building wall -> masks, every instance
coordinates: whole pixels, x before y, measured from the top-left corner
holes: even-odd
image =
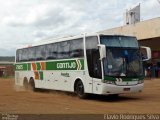
[[[160,37],[156,37],[158,38],[152,38],[144,40],[140,40],[139,43],[141,46],[147,46],[151,48],[153,52],[154,51],[160,50]]]
[[[102,31],[101,31],[97,33],[104,34],[114,34],[129,35],[136,36],[139,41],[140,46],[147,46],[151,48],[152,52],[158,51],[159,53],[160,51],[160,17],[156,18],[144,21],[131,25],[127,25],[115,28]],[[160,62],[160,55],[158,58]]]
[[[112,34],[129,35],[136,36],[139,41],[139,44],[142,46],[147,46],[151,48],[152,52],[152,58],[150,62],[149,60],[149,64],[144,65],[145,69],[148,68],[150,68],[146,66],[150,66],[151,69],[146,70],[149,71],[151,71],[146,74],[150,73],[149,76],[152,77],[160,77],[160,17],[158,18],[157,18],[140,22],[132,25],[127,25],[116,28],[106,30],[98,32],[98,33],[103,34]]]
[[[13,76],[14,74],[14,65],[0,65],[0,67],[5,67],[5,69],[3,68],[4,69],[0,69],[0,77],[5,76]]]
[[[127,25],[111,29],[105,30],[99,32],[97,33],[106,34],[115,34],[130,35],[136,36],[139,39],[137,40],[142,40],[152,38],[160,37],[160,17],[153,19],[144,21],[131,25]]]

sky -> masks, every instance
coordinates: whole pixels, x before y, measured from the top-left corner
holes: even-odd
[[[53,37],[54,38],[58,37],[62,37],[72,35],[77,35],[83,33],[91,33],[124,25],[123,24],[123,16],[125,11],[130,8],[134,7],[140,3],[141,5],[141,21],[145,20],[160,17],[160,2],[157,0],[4,0],[0,0],[0,45],[1,43],[0,52],[0,56],[14,56],[16,49],[21,46],[28,45]]]

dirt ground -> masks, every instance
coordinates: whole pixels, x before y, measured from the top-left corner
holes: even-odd
[[[139,113],[137,114],[149,113],[160,114],[160,79],[157,79],[145,80],[145,87],[143,92],[142,93],[134,94],[127,94],[121,95],[117,98],[111,98],[107,96],[91,96],[89,99],[85,100],[80,99],[72,94],[68,94],[63,92],[49,91],[51,92],[45,91],[47,92],[35,92],[25,91],[14,86],[14,78],[6,79],[4,79],[0,78],[0,113],[33,114],[100,114],[113,113],[111,114],[117,113],[121,114],[122,113]]]

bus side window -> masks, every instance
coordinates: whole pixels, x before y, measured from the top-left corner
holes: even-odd
[[[100,58],[98,46],[97,47],[98,43],[98,40],[96,36],[92,37],[87,37],[86,40],[86,50],[87,60],[89,73],[90,77],[97,78],[102,78],[101,71],[101,63],[99,59]]]
[[[45,60],[46,54],[45,49],[45,45],[40,46],[36,47],[36,60]]]
[[[26,49],[22,49],[21,56],[21,61],[25,62],[28,61],[28,48],[24,48]]]
[[[28,48],[28,61],[34,61],[36,58],[36,51],[35,47],[30,47],[32,48]]]
[[[70,46],[70,42],[66,41],[58,43],[58,51],[57,49],[58,53],[57,58],[60,59],[66,59],[70,58],[69,51]]]
[[[46,55],[46,59],[48,60],[53,59],[57,59],[57,45],[58,47],[57,43],[52,43],[54,44],[50,44],[46,45],[46,51],[45,49]]]
[[[22,55],[22,50],[17,50],[16,53],[16,62],[20,62],[22,58],[21,59]]]
[[[82,39],[72,40],[70,42],[70,57],[73,58],[80,57],[84,57],[84,53],[83,55],[84,51],[83,53],[84,49],[83,44],[83,39],[81,38]]]

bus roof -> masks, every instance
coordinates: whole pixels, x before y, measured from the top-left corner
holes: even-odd
[[[58,42],[67,41],[75,39],[82,38],[85,36],[89,36],[87,37],[92,36],[97,36],[100,34],[89,34],[83,33],[85,34],[82,34],[74,36],[68,36],[56,38],[52,37],[52,38],[42,40],[37,43],[29,44],[30,45],[25,45],[21,47],[17,48],[19,49],[32,47],[46,44],[54,43]]]
[[[53,43],[67,41],[75,39],[82,38],[85,36],[85,37],[96,36],[103,35],[107,35],[111,36],[109,35],[123,36],[129,36],[127,35],[110,34],[106,34],[92,33],[85,33],[83,34],[82,34],[74,36],[69,36],[56,38],[52,38],[41,40],[40,42],[31,44],[30,45],[26,45],[22,47],[20,47],[17,49],[30,48],[31,47],[43,45]]]

